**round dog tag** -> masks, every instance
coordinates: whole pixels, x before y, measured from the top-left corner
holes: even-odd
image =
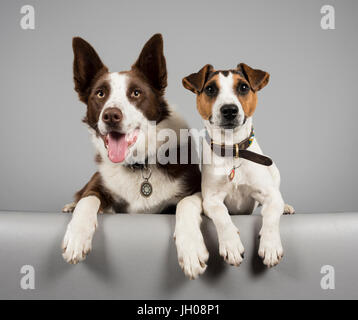
[[[142,183],[141,186],[140,193],[141,191],[142,196],[147,197],[149,197],[152,193],[153,189],[151,184],[147,181],[146,181]]]

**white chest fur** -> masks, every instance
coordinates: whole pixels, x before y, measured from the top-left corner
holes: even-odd
[[[279,174],[275,164],[269,167],[263,166],[244,159],[223,158],[213,154],[213,160],[211,164],[203,166],[203,176],[202,191],[204,196],[210,197],[217,193],[224,194],[225,203],[231,213],[250,213],[255,209],[258,204],[251,196],[253,192],[273,186],[279,187]],[[261,149],[255,138],[254,143],[247,149],[257,153],[262,154]],[[235,176],[231,181],[229,178],[229,174],[234,167],[235,169]]]
[[[171,179],[163,170],[159,170],[155,165],[151,166],[151,170],[152,172],[149,181],[153,189],[152,194],[148,197],[143,196],[140,191],[141,184],[145,181],[142,175],[142,170],[137,170],[133,171],[120,165],[116,165],[107,162],[100,165],[99,168],[105,187],[109,190],[116,201],[125,200],[128,204],[128,212],[137,213],[158,213],[167,206],[172,204],[176,204],[179,200],[178,196],[181,191],[181,179]]]
[[[116,201],[125,200],[128,204],[127,211],[135,213],[158,213],[168,205],[177,204],[183,191],[184,184],[182,178],[178,178],[174,179],[169,177],[163,170],[158,169],[155,165],[151,166],[152,173],[149,181],[153,189],[152,193],[149,197],[145,197],[140,193],[141,184],[145,181],[140,170],[133,171],[121,165],[110,162],[107,155],[107,151],[104,146],[103,140],[97,136],[95,131],[90,129],[90,132],[96,152],[100,154],[102,161],[98,167],[100,173],[105,187],[109,190],[112,196]],[[160,122],[156,127],[157,134],[163,129],[169,128],[177,133],[177,136],[180,137],[180,129],[188,128],[185,122],[174,110],[170,109],[171,113],[170,117]],[[157,139],[156,136],[146,137],[146,140]],[[157,142],[157,148],[161,144]],[[175,140],[175,145],[178,143]]]

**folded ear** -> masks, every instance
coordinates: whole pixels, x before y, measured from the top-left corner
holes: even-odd
[[[197,94],[201,92],[203,88],[208,76],[213,70],[213,66],[209,64],[207,64],[201,69],[196,73],[193,73],[186,77],[182,79],[183,86],[187,89]]]
[[[164,94],[164,91],[167,85],[167,75],[166,62],[163,51],[163,39],[161,34],[156,34],[150,38],[144,46],[137,60],[132,67],[132,69],[136,69],[143,73],[152,86],[162,94]]]
[[[255,91],[259,91],[260,90],[267,85],[270,76],[267,72],[257,69],[253,69],[247,65],[243,63],[240,63],[237,67],[239,71],[241,71],[250,84],[251,88]]]
[[[103,64],[98,55],[91,45],[80,37],[74,37],[72,43],[74,55],[73,69],[74,77],[75,89],[78,93],[81,101],[86,102],[88,98],[90,86],[94,78],[101,72],[106,72],[108,71],[107,67]]]

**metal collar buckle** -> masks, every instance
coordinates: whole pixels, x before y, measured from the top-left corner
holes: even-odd
[[[237,158],[239,158],[239,144],[235,144],[235,153],[234,157]]]

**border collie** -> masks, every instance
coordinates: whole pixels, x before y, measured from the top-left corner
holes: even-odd
[[[176,140],[168,145],[168,139],[159,139],[160,132],[166,130],[180,136],[180,129],[188,129],[187,125],[169,106],[164,97],[164,92],[167,85],[166,61],[163,52],[163,42],[161,34],[156,34],[145,44],[138,58],[129,71],[109,72],[91,45],[79,37],[73,39],[74,62],[73,67],[75,88],[80,100],[87,105],[87,113],[83,121],[87,124],[96,151],[95,160],[98,166],[98,170],[84,187],[75,194],[75,202],[64,207],[63,212],[73,212],[73,216],[67,228],[63,241],[63,258],[69,263],[75,264],[85,259],[92,246],[92,240],[97,224],[97,216],[98,212],[147,213],[174,212],[176,206],[179,219],[179,230],[177,224],[176,235],[179,256],[181,261],[188,259],[188,255],[184,249],[190,245],[191,238],[201,236],[200,229],[190,226],[187,231],[186,223],[192,221],[192,215],[199,221],[202,210],[200,191],[201,177],[198,165],[192,163],[190,140],[184,141]],[[188,150],[186,165],[179,161],[161,162],[159,149],[166,144],[166,151],[161,154],[162,158],[166,157],[168,150],[175,154],[178,159],[182,156],[181,150]]]

